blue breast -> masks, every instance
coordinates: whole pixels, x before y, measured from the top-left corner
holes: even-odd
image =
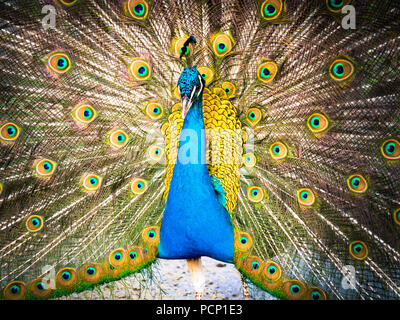
[[[160,236],[159,257],[169,259],[187,259],[208,256],[226,262],[232,262],[234,253],[233,244],[233,227],[230,216],[225,207],[221,204],[213,187],[205,161],[205,147],[204,126],[202,107],[202,98],[189,109],[184,122],[181,134],[177,161],[174,169],[167,201],[161,225]]]

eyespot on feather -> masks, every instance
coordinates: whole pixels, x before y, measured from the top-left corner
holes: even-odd
[[[144,193],[147,189],[147,182],[144,180],[140,178],[135,178],[131,183],[131,189],[134,194],[140,194]]]
[[[82,177],[81,182],[81,183],[83,187],[86,191],[94,191],[98,190],[101,186],[103,178],[97,175],[93,174],[86,174]]]
[[[278,281],[281,277],[281,269],[279,265],[275,262],[271,261],[266,261],[264,264],[263,275],[264,279],[270,283],[274,283]]]
[[[20,281],[13,281],[6,286],[3,292],[6,300],[22,300],[26,298],[27,293],[27,289],[25,283]]]
[[[157,226],[152,226],[145,228],[142,232],[142,237],[145,242],[151,245],[158,245],[158,244],[160,241],[160,228]]]
[[[324,114],[320,113],[312,113],[307,119],[307,126],[310,131],[315,134],[321,133],[327,130],[329,126],[329,121],[327,117]]]
[[[79,277],[82,281],[90,283],[95,283],[99,281],[102,277],[104,274],[103,268],[102,268],[101,264],[97,263],[85,263],[79,270]]]
[[[67,54],[58,52],[53,52],[48,56],[47,63],[48,68],[52,71],[58,74],[63,74],[67,72],[71,67],[71,63],[70,59]]]
[[[257,278],[262,274],[263,270],[263,260],[262,260],[258,257],[254,256],[250,256],[243,259],[242,268],[245,273],[249,276],[253,278]]]
[[[149,79],[151,75],[151,68],[148,62],[143,59],[137,58],[133,58],[129,68],[130,73],[134,79],[135,80],[140,81],[144,81]]]
[[[0,131],[0,140],[2,140],[4,142],[12,142],[16,140],[19,136],[20,132],[20,129],[15,123],[9,122],[1,126]]]
[[[75,121],[81,124],[88,124],[94,120],[97,116],[97,112],[96,111],[91,105],[85,104],[80,104],[75,107],[73,111],[73,117]]]
[[[55,170],[57,165],[56,162],[53,161],[48,159],[40,159],[42,160],[37,160],[34,162],[34,166],[36,174],[40,177],[45,177],[43,178],[49,177],[53,174]]]
[[[129,269],[131,270],[135,270],[139,267],[140,267],[143,262],[143,249],[140,247],[130,247],[126,249],[126,251],[128,254],[128,261]]]
[[[271,155],[272,159],[276,160],[280,160],[285,159],[288,155],[288,149],[286,145],[282,142],[276,142],[270,145],[269,151]]]
[[[148,155],[151,160],[158,162],[162,160],[164,153],[164,149],[160,147],[155,145],[156,146],[150,146],[148,150]]]
[[[226,81],[224,82],[223,82],[221,86],[223,90],[224,90],[226,94],[228,99],[229,99],[235,96],[236,91],[236,87],[233,83]]]
[[[368,188],[368,184],[367,181],[362,175],[358,174],[352,174],[354,175],[350,175],[347,179],[347,184],[350,190],[351,191],[355,193],[361,194],[366,192]]]
[[[327,300],[326,294],[325,293],[322,289],[315,287],[310,287],[307,292],[306,299],[309,300]]]
[[[352,2],[351,0],[326,0],[326,3],[328,10],[334,13],[341,13],[342,8]]]
[[[150,117],[151,120],[156,120],[160,119],[163,115],[164,114],[163,109],[163,107],[158,103],[153,102],[149,102],[146,107],[145,111],[147,116]]]
[[[109,255],[108,262],[113,266],[116,268],[122,267],[123,266],[127,263],[128,257],[127,253],[126,253],[125,249],[121,248],[120,248],[113,250]]]
[[[332,62],[329,69],[329,73],[332,79],[338,82],[340,82],[350,78],[354,73],[354,64],[350,61],[346,59],[340,58]]]
[[[113,147],[117,149],[123,148],[128,142],[129,140],[129,138],[125,131],[124,131],[120,129],[116,129],[109,132],[109,144]]]
[[[262,113],[260,109],[256,107],[252,107],[248,109],[246,116],[247,122],[252,126],[254,126],[258,124],[262,118]]]
[[[222,58],[232,50],[233,44],[231,38],[227,35],[222,33],[215,36],[215,37],[212,42],[212,47],[214,52],[217,57]]]
[[[298,280],[292,280],[284,282],[283,286],[283,290],[286,295],[288,299],[295,300],[301,300],[305,295],[307,291],[307,289],[304,283]]]
[[[251,168],[255,166],[256,164],[256,158],[254,154],[252,153],[247,153],[243,155],[243,159],[242,160],[245,166],[249,168]]]
[[[248,188],[248,193],[247,191],[248,199],[252,202],[257,203],[262,201],[264,198],[264,193],[262,189],[259,187],[253,186]]]
[[[28,231],[32,232],[36,232],[40,231],[43,227],[44,223],[43,224],[43,219],[41,216],[37,215],[31,215],[26,221],[26,227]]]
[[[149,9],[147,2],[143,0],[128,0],[125,7],[130,17],[138,20],[142,20],[146,19],[148,15]]]
[[[350,244],[349,248],[350,254],[355,258],[358,260],[364,260],[368,255],[368,249],[365,243],[361,241],[354,241]]]
[[[278,71],[278,66],[275,62],[271,61],[267,61],[265,62],[260,64],[257,69],[257,76],[259,80],[265,83],[269,83],[274,80]]]
[[[302,188],[297,191],[297,196],[299,204],[303,206],[312,206],[315,202],[315,196],[312,190],[308,188]]]
[[[73,289],[75,286],[77,282],[78,277],[77,276],[77,271],[73,268],[66,267],[59,270],[56,275],[56,284],[57,288],[69,289]]]
[[[245,232],[235,232],[235,248],[240,251],[244,252],[249,250],[252,246],[252,240],[251,235]]]
[[[261,5],[261,15],[265,20],[270,21],[277,19],[281,14],[284,7],[283,1],[279,0],[266,0],[268,1],[264,1]]]
[[[214,73],[210,68],[206,67],[200,67],[196,69],[198,70],[198,71],[201,76],[205,81],[205,85],[207,86],[214,78]]]
[[[396,160],[400,159],[400,144],[398,140],[394,139],[387,139],[381,146],[381,152],[384,157],[389,160]]]
[[[29,291],[36,297],[41,299],[45,299],[49,298],[54,291],[54,289],[50,288],[46,282],[48,282],[47,281],[41,278],[40,278],[33,280],[29,285]]]

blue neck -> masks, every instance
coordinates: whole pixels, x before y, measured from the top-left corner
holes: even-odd
[[[228,212],[220,203],[214,190],[205,160],[206,156],[206,139],[204,133],[204,125],[201,95],[193,104],[186,115],[180,136],[178,156],[173,172],[167,201],[161,224],[159,252],[159,257],[170,259],[187,259],[205,256],[232,263],[233,257],[233,226]]]

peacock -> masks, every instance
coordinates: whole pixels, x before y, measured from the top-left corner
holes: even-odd
[[[249,298],[248,283],[281,299],[304,300],[347,299],[400,299],[400,94],[399,89],[400,7],[396,1],[376,0],[68,0],[5,0],[0,2],[0,75],[1,79],[0,150],[0,286],[2,299],[52,299],[95,288],[140,272],[149,280],[158,259],[186,259],[197,299],[201,299],[206,284],[200,257],[209,257],[235,266],[243,282],[244,297]]]

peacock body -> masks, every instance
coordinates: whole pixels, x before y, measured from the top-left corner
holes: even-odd
[[[0,3],[0,67],[1,83],[0,148],[0,250],[2,299],[47,299],[82,291],[150,269],[155,259],[187,259],[197,289],[199,285],[199,257],[206,256],[234,264],[244,277],[267,292],[284,299],[398,299],[400,295],[400,214],[399,53],[400,7],[392,1],[283,0],[153,1],[56,0],[28,1],[8,0]],[[356,10],[356,28],[348,29],[343,26],[344,7]]]

